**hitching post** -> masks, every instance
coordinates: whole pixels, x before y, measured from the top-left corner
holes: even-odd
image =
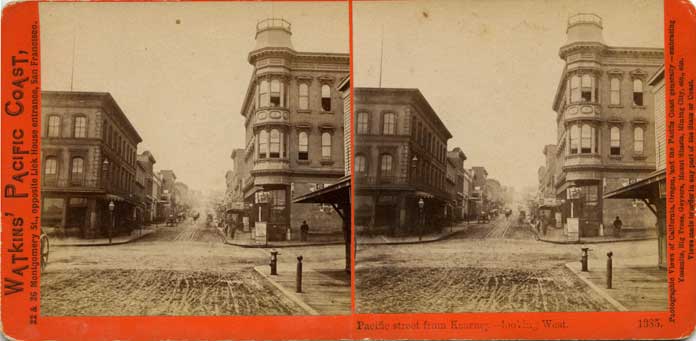
[[[301,255],[297,257],[297,265],[296,286],[296,292],[298,293],[302,293],[302,262],[303,258]]]
[[[607,253],[607,277],[606,281],[607,281],[606,285],[608,289],[612,289],[612,261],[613,251],[612,253],[611,251]]]

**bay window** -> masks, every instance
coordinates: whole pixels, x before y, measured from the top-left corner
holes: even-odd
[[[270,152],[269,157],[272,158],[279,158],[280,156],[280,148],[281,136],[280,132],[276,129],[272,129],[270,133]]]
[[[258,158],[262,159],[268,157],[268,142],[269,144],[268,137],[268,132],[262,129],[259,133],[259,140],[258,138],[259,143]]]
[[[270,84],[270,106],[275,107],[280,107],[281,105],[281,82],[277,79],[273,79]]]
[[[269,82],[266,80],[262,80],[260,85],[259,96],[259,107],[266,107],[270,106]]]
[[[570,80],[570,99],[571,103],[579,102],[580,100],[580,77],[576,75],[573,75]]]
[[[581,98],[583,102],[592,102],[593,78],[588,74],[586,74],[582,76],[581,81]]]

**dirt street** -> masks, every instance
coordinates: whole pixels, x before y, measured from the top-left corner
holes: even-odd
[[[586,285],[565,267],[565,263],[579,260],[579,245],[558,245],[538,241],[528,225],[519,226],[516,219],[500,217],[489,224],[472,225],[467,231],[458,233],[452,238],[434,243],[405,245],[358,246],[356,265],[356,306],[359,313],[454,312],[563,311],[609,311],[614,309],[609,303]],[[622,260],[630,257],[636,244],[626,243],[617,243],[601,246],[596,248],[611,248],[622,255]],[[593,259],[593,264],[601,264],[601,258]],[[596,251],[597,258],[602,256],[602,252]],[[655,243],[648,241],[640,243]]]
[[[174,227],[161,227],[154,233],[132,243],[120,245],[93,247],[56,247],[51,250],[50,262],[41,280],[41,314],[48,316],[82,315],[105,316],[154,315],[288,315],[305,313],[300,307],[288,299],[261,276],[253,270],[253,266],[266,265],[269,259],[269,250],[237,247],[225,244],[214,229],[186,222]],[[308,248],[289,248],[281,251],[280,262],[294,262],[297,255],[304,255],[306,262],[324,261],[334,256],[338,260],[343,258],[343,245]]]

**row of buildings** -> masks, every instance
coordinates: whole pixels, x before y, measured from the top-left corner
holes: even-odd
[[[483,213],[498,209],[511,202],[512,190],[501,185],[497,180],[489,178],[485,167],[465,168],[466,154],[458,147],[448,150],[448,140],[453,136],[418,89],[388,88],[355,88],[354,144],[355,148],[354,165],[355,187],[355,222],[357,231],[369,233],[384,231],[391,233],[402,233],[415,232],[423,227],[436,228],[459,220],[476,219]]]
[[[188,198],[188,189],[185,184],[176,181],[176,176],[172,170],[155,171],[156,158],[148,151],[137,154],[138,144],[143,141],[135,128],[110,94],[97,92],[42,91],[42,137],[41,150],[42,172],[41,176],[42,228],[45,232],[65,236],[88,238],[108,235],[110,227],[113,234],[125,232],[158,221],[183,209]]]
[[[566,235],[578,237],[593,237],[610,233],[614,217],[620,217],[625,228],[653,229],[656,225],[655,201],[637,197],[612,197],[612,193],[650,178],[661,171],[664,176],[665,148],[664,107],[664,85],[659,82],[663,77],[663,48],[625,47],[608,46],[604,41],[602,19],[595,14],[579,14],[569,18],[567,29],[567,42],[560,48],[559,55],[565,62],[553,103],[557,128],[556,142],[545,146],[542,151],[545,157],[545,164],[539,168],[538,207],[550,225],[565,229]]]

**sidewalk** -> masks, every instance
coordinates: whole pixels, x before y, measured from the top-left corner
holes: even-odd
[[[614,266],[612,270],[612,289],[606,289],[606,265],[589,267],[590,272],[582,272],[580,262],[566,263],[567,267],[596,292],[607,300],[619,311],[666,311],[668,307],[668,287],[666,270],[660,269],[654,264]]]
[[[299,241],[295,240],[287,241],[281,241],[259,242],[253,239],[252,240],[251,232],[236,231],[234,238],[230,238],[224,234],[224,228],[218,227],[217,230],[219,234],[226,244],[249,248],[272,248],[295,247],[317,246],[336,245],[344,245],[343,234],[314,234],[310,233],[308,241]]]
[[[464,232],[468,230],[469,226],[475,226],[479,223],[460,223],[459,225],[451,227],[445,227],[442,232],[438,233],[426,234],[419,238],[419,236],[395,236],[395,237],[383,235],[365,236],[367,235],[356,235],[356,244],[361,245],[377,245],[400,244],[412,244],[433,242],[447,239],[461,232]]]
[[[593,237],[580,237],[580,240],[574,240],[565,235],[563,228],[548,228],[546,235],[543,235],[535,229],[533,225],[530,224],[537,237],[540,241],[559,244],[585,244],[604,243],[630,241],[637,241],[655,239],[657,239],[656,230],[652,229],[628,229],[623,231],[620,237],[609,235]]]
[[[51,246],[101,246],[116,245],[128,243],[135,241],[156,231],[156,227],[148,227],[150,228],[137,229],[131,232],[130,235],[121,235],[112,237],[112,241],[110,244],[108,238],[100,238],[88,239],[73,237],[62,238],[56,237],[50,237],[49,242]]]
[[[341,263],[331,262],[333,263],[323,263],[317,267],[307,264],[303,264],[302,279],[302,293],[296,293],[296,264],[288,263],[279,263],[277,271],[278,275],[270,276],[270,265],[258,266],[253,269],[265,278],[284,295],[304,309],[308,315],[343,315],[351,313],[351,293],[350,276],[345,271]]]

